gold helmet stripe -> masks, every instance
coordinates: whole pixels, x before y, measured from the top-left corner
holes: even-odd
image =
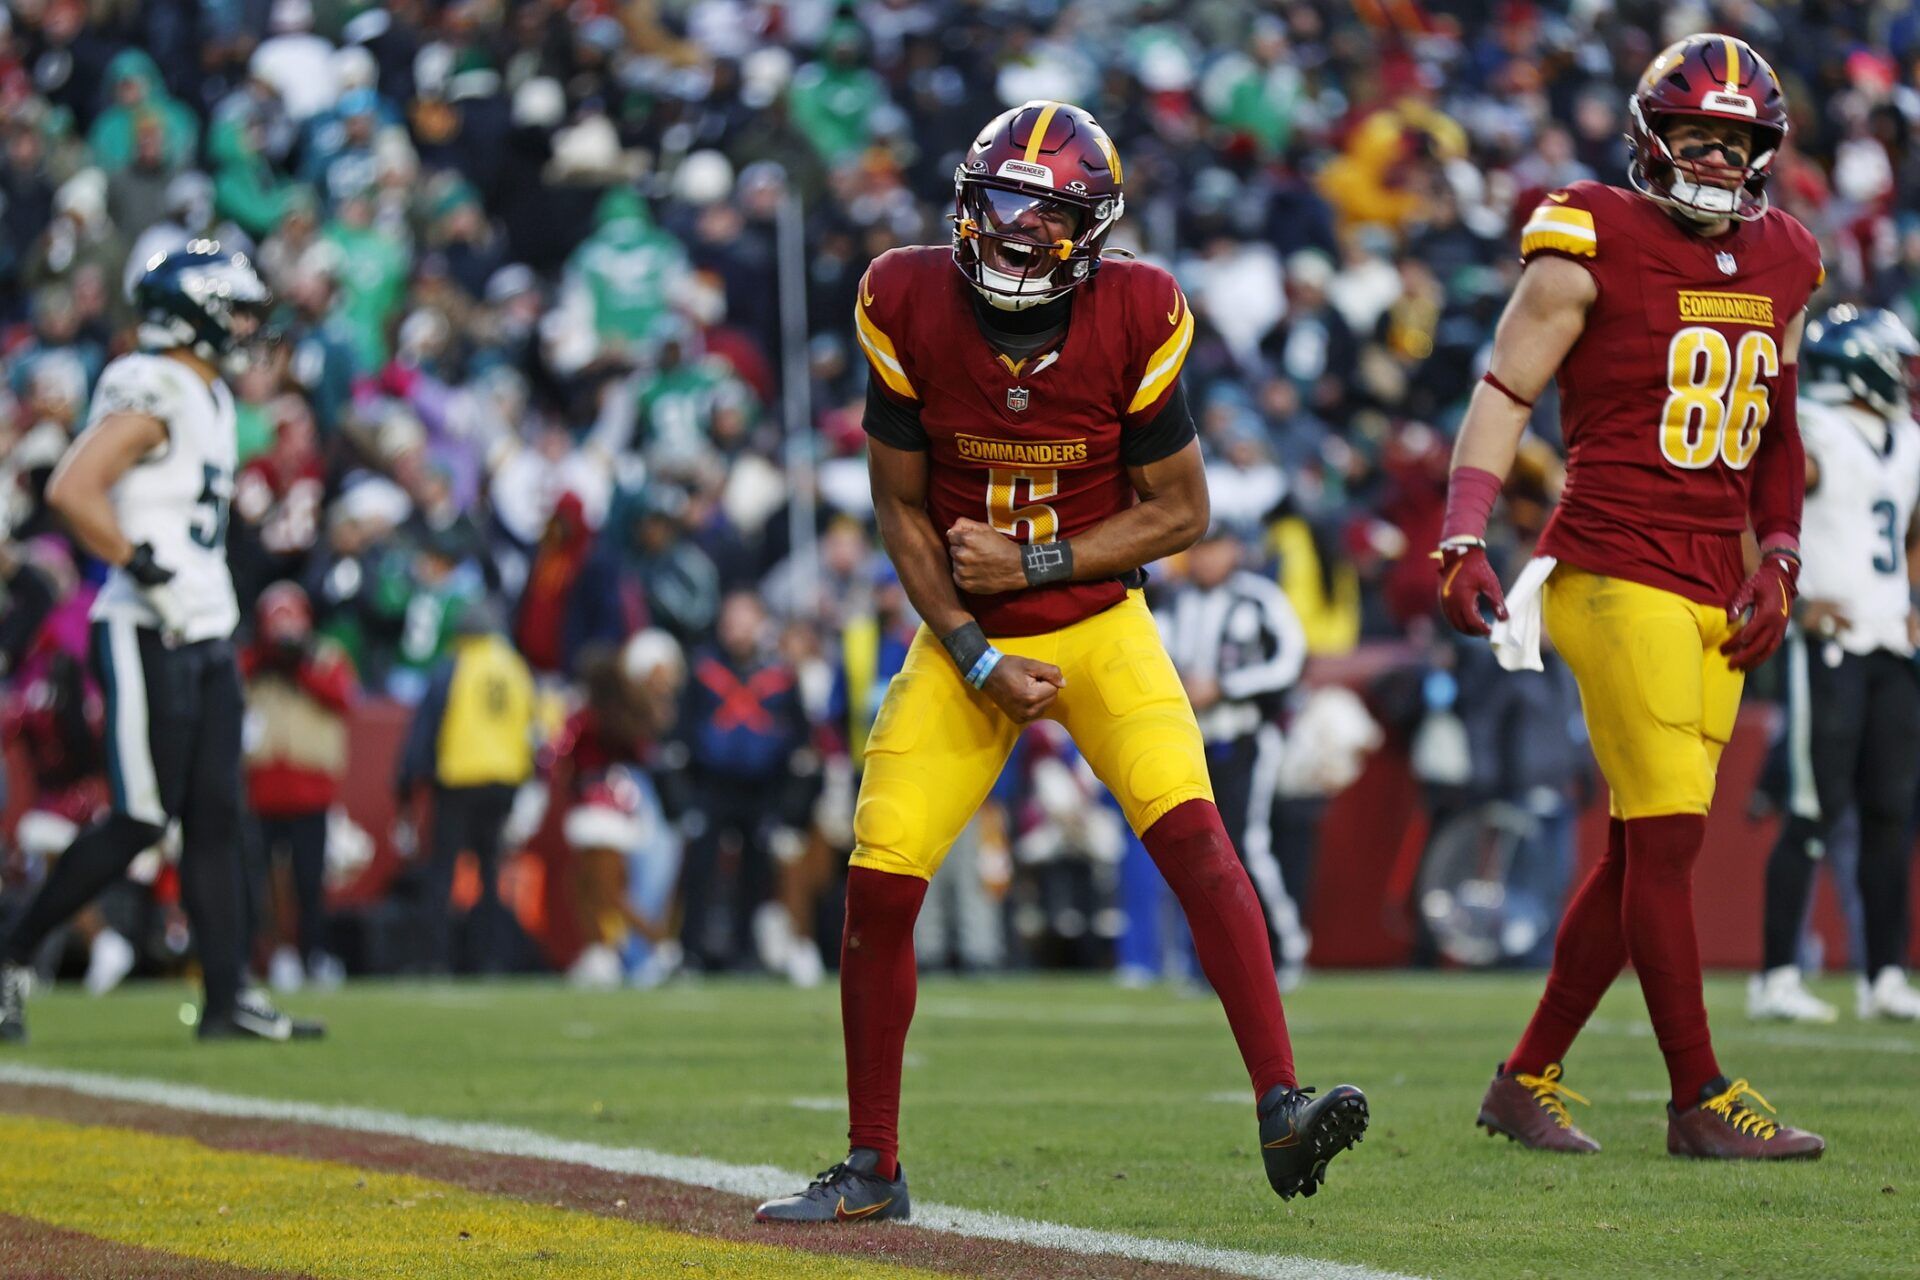
[[[1052,121],[1061,106],[1056,102],[1048,102],[1044,106],[1029,138],[1024,157],[1026,162],[1033,163],[1037,161],[1047,133]]]

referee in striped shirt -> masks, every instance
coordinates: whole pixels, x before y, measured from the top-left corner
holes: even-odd
[[[1297,905],[1288,892],[1273,847],[1273,808],[1283,745],[1277,717],[1284,695],[1300,678],[1306,656],[1306,638],[1297,616],[1275,581],[1242,568],[1246,547],[1230,527],[1216,523],[1188,554],[1188,576],[1156,614],[1166,645],[1183,680],[1203,734],[1216,804],[1264,906],[1277,971],[1292,977],[1304,962],[1308,941]]]

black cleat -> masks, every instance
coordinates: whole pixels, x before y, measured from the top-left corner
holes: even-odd
[[[754,1217],[757,1222],[821,1222],[910,1219],[910,1201],[903,1168],[898,1168],[892,1181],[874,1173],[879,1155],[870,1149],[855,1148],[844,1161],[823,1172],[804,1191],[759,1205]]]
[[[276,1009],[263,993],[248,989],[240,994],[233,1009],[225,1014],[202,1015],[196,1034],[200,1040],[246,1039],[250,1038],[278,1042],[299,1039],[318,1039],[325,1035],[325,1024],[316,1020],[294,1018]]]
[[[1312,1098],[1313,1089],[1276,1086],[1259,1102],[1258,1111],[1262,1153],[1270,1184],[1281,1199],[1290,1199],[1296,1194],[1312,1197],[1325,1180],[1327,1164],[1336,1155],[1361,1141],[1370,1116],[1364,1094],[1354,1086],[1344,1084],[1333,1087],[1324,1097]]]
[[[29,967],[10,964],[0,964],[0,1042],[23,1043],[27,1040],[27,1030],[24,1015],[24,1006],[33,984],[33,972]]]

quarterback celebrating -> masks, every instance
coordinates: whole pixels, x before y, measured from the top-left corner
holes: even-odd
[[[0,1039],[25,1039],[24,1002],[33,954],[45,937],[123,873],[136,854],[158,842],[172,819],[181,821],[181,894],[204,975],[205,1001],[197,1027],[200,1038],[317,1036],[318,1025],[293,1021],[242,985],[242,875],[239,816],[242,697],[231,637],[239,616],[226,558],[226,530],[235,464],[235,405],[219,371],[257,338],[271,298],[246,257],[198,240],[151,263],[134,290],[142,351],[109,363],[94,390],[88,426],[67,451],[48,483],[47,497],[85,549],[114,567],[92,610],[92,652],[106,700],[106,752],[112,804],[109,814],[80,835],[59,859],[0,953]]]
[[[852,1153],[802,1192],[759,1207],[763,1222],[909,1217],[907,1186],[896,1155],[902,1056],[917,989],[912,933],[931,876],[996,779],[1024,724],[1045,716],[1061,723],[1118,802],[1186,910],[1206,976],[1220,996],[1253,1085],[1267,1175],[1281,1197],[1315,1193],[1330,1158],[1360,1139],[1368,1115],[1361,1091],[1342,1084],[1317,1099],[1298,1086],[1259,900],[1233,849],[1213,800],[1198,723],[1141,595],[1142,566],[1187,547],[1207,528],[1208,500],[1197,441],[1178,378],[1195,323],[1180,290],[1164,271],[1102,254],[1124,206],[1122,164],[1109,137],[1085,110],[1055,102],[1031,102],[998,116],[978,135],[958,169],[952,246],[896,249],[875,260],[861,283],[854,320],[872,371],[865,419],[878,527],[923,625],[889,689],[866,747],[848,887],[841,981]]]
[[[1459,631],[1484,636],[1483,599],[1502,620],[1508,613],[1481,536],[1535,399],[1557,373],[1569,467],[1563,498],[1540,542],[1545,627],[1578,680],[1592,746],[1612,796],[1608,849],[1562,919],[1548,984],[1531,1023],[1487,1090],[1478,1123],[1530,1146],[1577,1153],[1599,1148],[1569,1120],[1561,1060],[1625,962],[1633,961],[1671,1080],[1667,1149],[1675,1155],[1732,1158],[1817,1157],[1823,1139],[1777,1123],[1745,1079],[1728,1080],[1716,1062],[1704,1007],[1691,887],[1720,755],[1734,724],[1744,677],[1781,643],[1795,596],[1805,471],[1795,414],[1795,368],[1807,301],[1824,276],[1812,234],[1765,199],[1767,173],[1787,130],[1787,105],[1774,71],[1743,41],[1704,33],[1675,42],[1649,65],[1630,100],[1631,192],[1586,181],[1548,194],[1522,229],[1523,272],[1458,438],[1439,555],[1443,612]],[[1758,568],[1745,573],[1741,538],[1750,525],[1761,546]]]

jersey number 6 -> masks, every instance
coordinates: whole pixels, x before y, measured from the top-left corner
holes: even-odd
[[[1056,508],[1039,500],[1058,495],[1058,472],[1054,470],[1020,470],[993,468],[988,473],[987,507],[989,524],[997,531],[1016,540],[1020,538],[1019,524],[1027,524],[1027,543],[1052,542],[1059,534],[1059,521]],[[1028,505],[1016,506],[1021,484],[1026,486]]]
[[[1779,374],[1778,350],[1770,333],[1752,329],[1741,335],[1736,348],[1716,329],[1693,325],[1676,332],[1668,351],[1669,393],[1661,416],[1661,451],[1669,462],[1689,470],[1705,469],[1719,459],[1738,471],[1751,462],[1771,411],[1765,380]]]

